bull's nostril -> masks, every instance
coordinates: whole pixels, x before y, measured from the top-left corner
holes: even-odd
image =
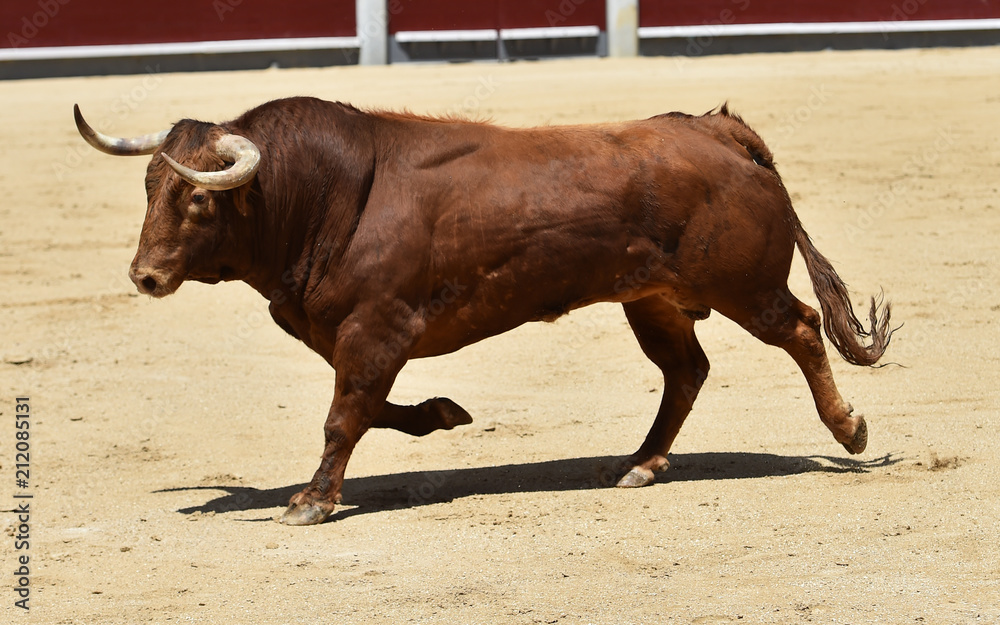
[[[141,282],[143,289],[146,293],[154,293],[158,285],[156,279],[150,276],[147,276],[141,280]]]

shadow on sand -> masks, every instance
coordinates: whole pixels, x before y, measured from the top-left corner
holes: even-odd
[[[628,467],[623,457],[601,456],[475,468],[420,472],[410,472],[346,479],[342,491],[344,504],[355,507],[339,508],[330,520],[394,509],[412,508],[471,496],[531,492],[552,492],[611,488]],[[890,455],[868,460],[821,456],[784,456],[756,453],[714,452],[670,455],[671,469],[658,477],[658,483],[672,482],[734,480],[786,476],[809,473],[866,473],[901,462],[903,458]],[[307,485],[300,484],[264,490],[242,486],[197,486],[166,489],[155,492],[204,491],[222,491],[226,493],[202,504],[177,510],[183,514],[261,510],[285,506],[291,496]],[[270,516],[249,520],[270,520]]]

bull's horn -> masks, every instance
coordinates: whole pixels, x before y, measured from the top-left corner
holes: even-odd
[[[134,155],[143,155],[152,154],[164,140],[170,130],[133,138],[119,138],[108,136],[93,129],[83,118],[79,106],[74,104],[74,116],[78,130],[84,139],[92,146],[98,150],[108,154],[125,156]]]
[[[185,180],[196,186],[210,190],[224,190],[236,188],[248,182],[255,174],[260,164],[260,150],[249,140],[241,136],[230,134],[222,136],[216,143],[215,148],[217,154],[225,160],[234,162],[233,166],[222,171],[208,172],[197,171],[180,164],[166,154],[162,154],[163,159]]]

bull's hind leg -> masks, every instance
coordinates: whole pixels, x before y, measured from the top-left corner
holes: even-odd
[[[658,296],[653,296],[624,304],[625,313],[643,351],[662,371],[664,378],[663,396],[654,422],[641,447],[629,460],[633,466],[618,483],[617,487],[636,487],[650,484],[654,479],[654,473],[668,468],[667,454],[694,402],[709,370],[709,362],[694,333],[694,320],[680,312],[673,304]]]
[[[384,407],[371,426],[375,428],[394,429],[415,436],[423,436],[440,429],[449,430],[457,426],[472,423],[472,418],[467,411],[450,399],[440,397],[427,400],[415,406],[401,406],[386,402]]]
[[[852,415],[853,407],[842,398],[835,384],[821,334],[821,319],[819,313],[793,296],[785,286],[776,290],[759,294],[753,298],[753,303],[720,311],[741,325],[765,343],[783,348],[793,359],[802,371],[810,388],[820,418],[837,440],[852,454],[862,453],[867,445],[867,427],[863,415]]]

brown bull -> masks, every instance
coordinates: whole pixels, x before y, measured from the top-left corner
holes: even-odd
[[[418,435],[470,422],[469,414],[449,399],[435,398],[416,406],[397,406],[385,401],[396,376],[409,359],[444,354],[532,321],[553,319],[573,309],[603,301],[621,302],[642,350],[664,373],[664,391],[655,422],[617,486],[643,486],[668,466],[667,454],[710,368],[693,325],[716,309],[765,342],[785,349],[804,372],[822,421],[851,454],[865,450],[866,424],[841,397],[835,385],[820,333],[821,315],[788,292],[787,279],[795,245],[800,249],[822,310],[822,326],[840,354],[854,365],[872,365],[882,357],[891,335],[888,304],[880,315],[873,297],[868,330],[855,317],[845,285],[803,230],[765,144],[742,120],[725,109],[698,117],[674,113],[639,121],[589,126],[508,129],[482,123],[360,110],[307,97],[268,102],[223,125],[184,120],[165,133],[119,140],[91,130],[76,108],[77,127],[91,145],[111,154],[153,154],[146,176],[148,210],[130,275],[140,291],[158,298],[174,293],[183,281],[243,280],[269,300],[271,315],[282,328],[325,358],[336,370],[335,394],[324,428],[326,445],[319,468],[307,488],[293,496],[281,520],[292,525],[321,523],[335,510],[351,451],[369,427],[387,427]]]

